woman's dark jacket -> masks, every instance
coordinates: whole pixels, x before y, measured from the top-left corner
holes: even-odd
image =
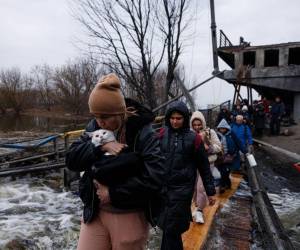
[[[154,117],[152,112],[131,99],[126,99],[126,107],[134,107],[137,111],[138,116],[129,117],[126,123],[126,143],[128,146],[127,150],[118,156],[110,157],[112,161],[101,151],[100,147],[95,147],[92,143],[90,137],[85,133],[75,142],[71,146],[66,157],[66,165],[70,170],[79,172],[85,171],[83,176],[80,181],[79,188],[80,196],[84,204],[83,218],[85,223],[90,222],[97,213],[99,206],[99,202],[93,182],[93,178],[97,178],[102,184],[108,185],[111,204],[115,208],[127,210],[138,209],[144,209],[148,220],[153,223],[154,214],[159,207],[158,200],[158,195],[161,190],[164,174],[164,159],[160,151],[159,145],[159,141],[151,126]],[[86,132],[93,132],[100,128],[94,118],[86,127]],[[100,168],[100,172],[96,171]]]
[[[166,166],[165,184],[163,189],[164,201],[164,209],[159,218],[158,225],[164,230],[169,232],[180,233],[186,231],[189,227],[190,222],[192,218],[191,213],[191,201],[194,193],[196,174],[198,169],[202,178],[205,189],[208,196],[211,196],[215,194],[215,189],[212,175],[211,174],[209,163],[201,137],[189,129],[189,115],[188,110],[185,104],[181,102],[175,102],[167,111],[165,119],[166,125],[161,131],[159,136],[161,139],[161,149],[166,159],[165,168]],[[177,130],[172,129],[170,122],[170,116],[175,110],[184,116],[184,124],[182,128]]]
[[[271,115],[271,119],[278,119],[280,120],[285,111],[285,107],[282,101],[278,102],[275,101],[271,106],[271,110],[270,111]]]
[[[216,127],[222,119],[224,119],[229,123],[231,123],[231,114],[229,110],[221,109],[221,110],[218,114],[215,125]]]
[[[257,105],[254,110],[254,124],[255,128],[262,128],[262,130],[265,126],[265,116],[264,107],[262,103],[261,104],[257,104]]]

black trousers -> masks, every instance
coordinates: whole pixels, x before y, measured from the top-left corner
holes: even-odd
[[[270,125],[270,131],[272,135],[279,135],[280,133],[280,120],[278,118],[274,117],[275,118],[271,118]]]
[[[161,248],[161,250],[183,250],[183,244],[182,240],[181,235],[179,232],[178,234],[171,232],[173,233],[167,232],[164,229],[163,234]]]
[[[231,187],[230,172],[230,165],[226,164],[220,164],[222,165],[218,165],[218,167],[217,167],[221,175],[220,186],[223,187]]]

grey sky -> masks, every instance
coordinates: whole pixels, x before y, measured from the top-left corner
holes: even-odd
[[[65,63],[67,60],[78,56],[78,51],[71,43],[76,35],[80,32],[80,27],[70,14],[66,0],[0,0],[1,5],[0,12],[1,19],[0,26],[1,37],[0,42],[0,55],[1,53],[0,68],[6,67],[18,66],[25,72],[29,70],[33,65],[46,63],[52,65],[59,65]]]
[[[80,56],[80,52],[73,44],[76,37],[85,37],[79,25],[70,14],[68,0],[0,0],[1,5],[0,12],[1,19],[0,26],[1,37],[0,42],[0,70],[16,66],[21,68],[23,72],[29,71],[32,66],[45,63],[52,66],[64,64],[68,60]],[[219,0],[215,0],[217,29],[222,29],[234,44],[238,44],[241,35],[253,45],[271,44],[296,41],[300,41],[300,30],[299,26],[300,20],[300,0],[294,0]],[[198,0],[196,8],[198,22],[193,24],[189,27],[194,35],[189,41],[189,45],[185,47],[181,60],[185,67],[188,81],[197,83],[211,76],[212,68],[210,25],[209,0]],[[233,87],[222,81],[217,79],[201,87],[197,92],[197,103],[202,106],[209,103],[218,103],[231,98],[233,93]],[[221,69],[228,68],[219,59]]]

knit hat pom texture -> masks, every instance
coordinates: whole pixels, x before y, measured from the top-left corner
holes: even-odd
[[[116,115],[125,113],[126,107],[124,97],[121,92],[121,83],[119,78],[115,74],[111,73],[102,77],[98,82],[92,91],[89,97],[89,105],[90,113],[95,114],[109,114]]]

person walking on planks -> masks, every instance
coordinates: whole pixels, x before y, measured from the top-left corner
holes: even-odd
[[[125,250],[137,250],[144,249],[146,244],[149,230],[148,222],[153,223],[155,212],[160,206],[156,198],[161,191],[164,173],[164,159],[160,151],[158,138],[150,125],[154,118],[152,112],[131,99],[125,100],[120,90],[120,79],[114,74],[110,74],[101,78],[89,96],[89,109],[95,118],[87,125],[86,131],[81,138],[72,144],[66,156],[66,164],[69,169],[78,172],[84,170],[84,174],[80,181],[79,188],[80,196],[84,204],[83,214],[78,245],[78,250],[108,250],[112,249]],[[92,142],[90,134],[99,129],[106,129],[114,132],[117,141],[111,141],[96,147]],[[106,153],[112,154],[109,157]]]
[[[217,166],[221,174],[220,193],[224,193],[226,189],[231,189],[230,171],[240,168],[240,158],[239,151],[245,154],[248,152],[245,147],[238,138],[236,134],[232,131],[230,126],[224,118],[220,122],[217,127],[218,132],[217,132],[223,147],[223,153],[222,158],[219,162]]]
[[[208,158],[200,135],[191,130],[189,124],[189,112],[187,106],[182,102],[175,102],[169,108],[166,113],[165,120],[165,126],[160,130],[159,135],[161,143],[161,150],[166,159],[165,169],[165,180],[162,192],[164,199],[162,212],[159,217],[158,224],[163,229],[163,234],[161,250],[183,250],[183,243],[181,237],[182,233],[189,229],[190,221],[192,221],[191,204],[195,186],[197,168],[200,173],[207,195],[212,197],[215,193],[214,181],[210,169]],[[211,197],[211,204],[213,204],[215,200]]]
[[[204,143],[205,149],[208,155],[208,159],[210,164],[211,172],[214,178],[215,182],[220,180],[220,175],[219,170],[215,167],[214,163],[217,158],[217,153],[221,152],[222,146],[220,141],[215,131],[212,129],[206,126],[206,121],[203,115],[200,111],[195,111],[192,115],[190,122],[191,127],[194,131],[200,135]],[[193,214],[194,219],[196,223],[204,224],[204,219],[203,210],[207,203],[207,198],[210,205],[212,201],[212,197],[206,195],[204,188],[203,183],[201,176],[197,173],[197,179],[195,189],[194,197],[194,201],[196,206],[196,210]]]

